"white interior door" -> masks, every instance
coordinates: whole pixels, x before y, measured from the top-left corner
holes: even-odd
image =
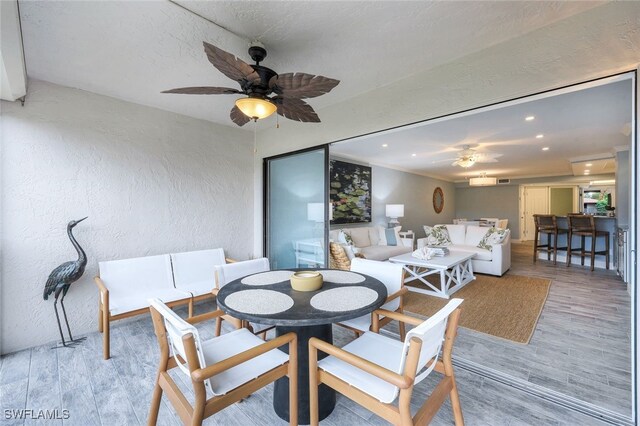
[[[521,234],[521,240],[526,241],[534,239],[534,225],[533,214],[548,214],[549,208],[549,188],[541,186],[529,186],[524,188],[523,197],[523,206],[524,210],[522,215],[523,217],[524,228]]]

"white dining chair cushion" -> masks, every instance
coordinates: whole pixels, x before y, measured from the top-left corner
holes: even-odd
[[[404,265],[357,258],[352,260],[350,268],[352,272],[358,272],[369,275],[379,280],[386,286],[388,295],[394,294],[400,290],[402,286],[404,273],[403,266]],[[396,298],[385,305],[383,309],[394,311],[398,309],[400,305],[400,299]]]
[[[395,386],[364,371],[332,356],[330,356],[318,362],[319,368],[339,378],[354,387],[366,393],[384,403],[390,403],[394,401],[398,393]],[[403,343],[372,332],[365,332],[362,336],[346,345],[342,349],[363,358],[392,371],[397,372],[402,357]]]
[[[270,266],[267,258],[253,259],[255,260],[242,261],[221,265],[214,266],[217,274],[218,288],[221,288],[228,283],[237,279],[261,272],[270,271]]]
[[[170,255],[173,269],[175,288],[182,289],[194,293],[194,296],[204,294],[211,291],[215,286],[215,266],[226,264],[224,252],[222,248],[203,250],[179,253],[173,253]],[[208,290],[204,291],[202,290],[208,286]]]
[[[153,289],[142,291],[135,291],[125,294],[119,292],[109,293],[109,314],[116,315],[150,307],[148,300],[151,298],[157,298],[163,302],[167,303],[179,300],[188,299],[191,297],[191,293],[186,291],[173,288],[164,288],[162,289]]]
[[[350,320],[341,321],[340,324],[362,331],[369,331],[371,326],[371,314],[367,314]],[[383,306],[379,309],[389,310],[393,311],[398,308],[399,305],[396,300],[393,300]],[[393,308],[395,305],[395,309]]]
[[[221,373],[209,379],[210,388],[215,395],[223,395],[243,384],[248,382],[276,367],[282,365],[288,361],[288,356],[277,348]],[[262,339],[254,335],[246,329],[242,328],[201,343],[206,366],[212,365],[223,360],[265,343]]]

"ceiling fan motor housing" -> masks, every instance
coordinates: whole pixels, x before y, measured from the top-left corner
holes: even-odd
[[[269,87],[269,82],[271,78],[277,75],[277,73],[271,69],[260,65],[250,65],[256,72],[260,76],[260,80],[261,80],[259,84],[255,83],[248,85],[250,86],[244,89],[250,94],[254,94],[264,96],[270,94],[272,90]]]

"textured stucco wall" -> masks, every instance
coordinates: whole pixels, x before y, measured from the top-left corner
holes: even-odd
[[[40,81],[30,81],[29,92],[24,108],[18,103],[2,102],[2,229],[1,298],[2,335],[0,352],[6,353],[57,339],[58,335],[52,300],[42,301],[42,291],[49,273],[58,264],[77,257],[66,235],[66,222],[89,215],[87,220],[76,227],[75,235],[86,251],[89,261],[83,278],[74,284],[66,299],[72,330],[79,334],[96,329],[98,293],[91,279],[97,274],[97,261],[216,247],[223,247],[230,256],[245,259],[251,255],[253,243],[253,178],[252,137],[250,133],[163,111]]]

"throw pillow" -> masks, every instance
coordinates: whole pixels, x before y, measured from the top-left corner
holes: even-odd
[[[379,241],[378,245],[389,246],[396,246],[401,245],[401,242],[399,233],[402,228],[401,226],[397,226],[393,228],[388,228],[380,227],[378,228],[379,232]]]
[[[500,244],[504,241],[509,234],[510,231],[507,229],[499,229],[492,227],[487,232],[480,242],[478,243],[477,247],[491,251],[493,250],[493,245]]]
[[[448,231],[445,225],[437,225],[432,227],[430,226],[423,226],[425,232],[427,241],[426,245],[430,247],[435,246],[448,246],[452,244]]]
[[[341,229],[339,233],[338,240],[339,243],[345,245],[354,246],[354,243],[352,237],[347,233],[343,230]]]

